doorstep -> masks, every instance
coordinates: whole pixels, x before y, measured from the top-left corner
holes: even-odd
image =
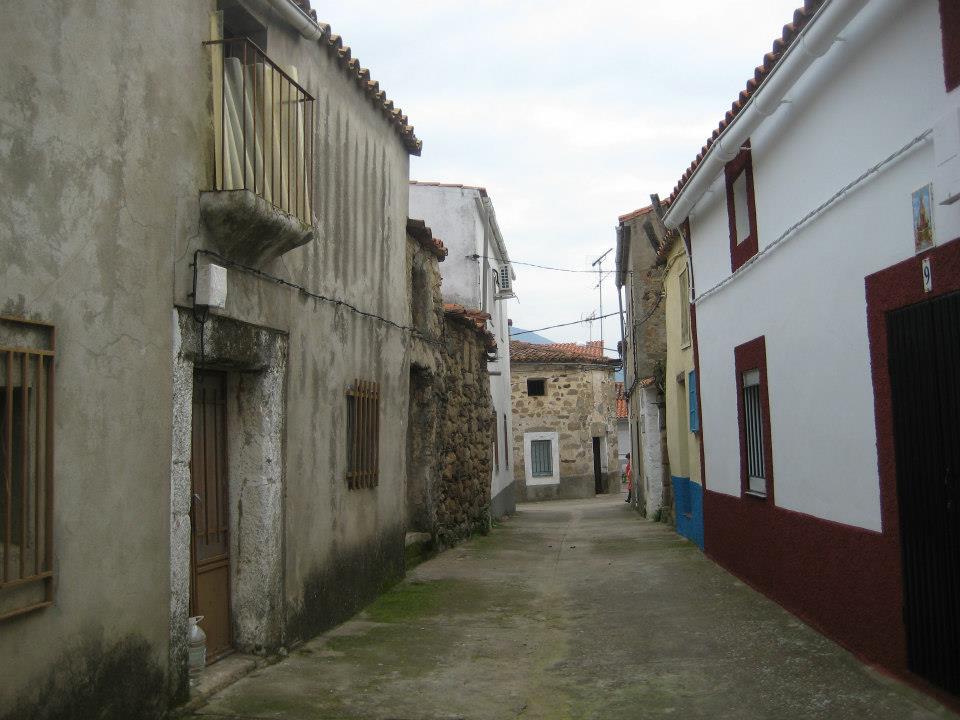
[[[233,653],[207,666],[197,675],[191,675],[190,692],[190,698],[187,702],[176,709],[178,714],[184,714],[195,710],[207,702],[211,696],[237,681],[259,667],[270,664],[268,659],[253,655]]]

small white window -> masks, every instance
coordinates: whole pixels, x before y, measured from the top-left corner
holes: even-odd
[[[684,347],[690,344],[690,321],[689,298],[689,283],[688,270],[685,266],[681,271],[679,277],[679,294],[680,314],[681,336],[681,343]]]
[[[750,233],[749,210],[747,188],[747,173],[744,169],[733,183],[732,188],[734,199],[734,210],[735,218],[737,243],[740,244],[749,237]]]

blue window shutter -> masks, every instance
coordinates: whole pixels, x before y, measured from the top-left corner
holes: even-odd
[[[689,427],[691,432],[699,432],[700,426],[698,408],[697,385],[697,379],[696,370],[692,370],[688,376],[689,412]]]

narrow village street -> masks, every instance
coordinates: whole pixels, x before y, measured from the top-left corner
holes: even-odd
[[[604,720],[654,718],[869,718],[897,720],[954,717],[933,700],[860,664],[855,658],[722,570],[668,526],[643,520],[615,494],[592,499],[523,505],[488,536],[475,538],[415,568],[405,580],[348,623],[297,648],[282,662],[259,670],[216,695],[195,717],[389,720],[543,718],[596,718]]]

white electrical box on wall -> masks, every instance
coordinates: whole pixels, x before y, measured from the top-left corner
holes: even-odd
[[[208,264],[197,269],[195,305],[219,309],[225,308],[227,293],[227,268],[214,264]]]

